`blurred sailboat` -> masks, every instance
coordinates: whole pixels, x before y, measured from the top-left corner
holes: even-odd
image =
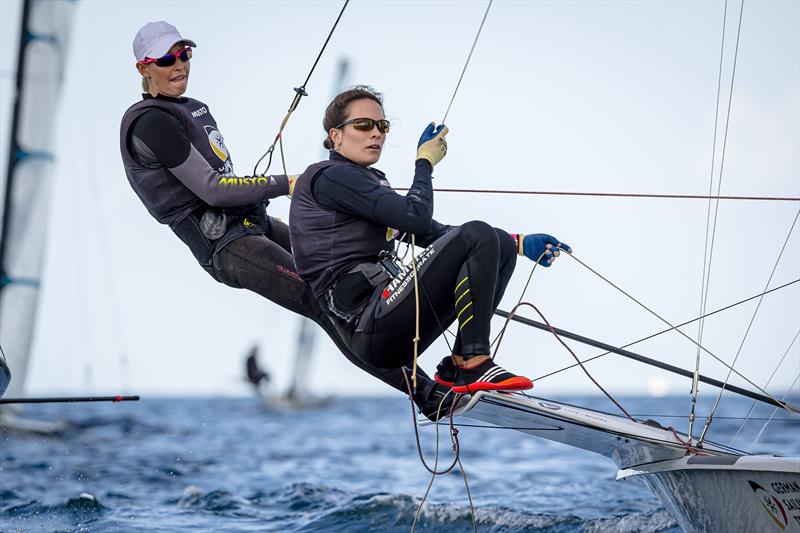
[[[332,402],[332,396],[316,397],[309,392],[305,378],[308,374],[308,365],[310,358],[307,352],[301,353],[303,342],[301,336],[301,341],[298,345],[298,352],[295,357],[295,365],[292,379],[289,386],[284,393],[278,393],[275,389],[269,372],[263,369],[258,361],[259,349],[257,345],[252,346],[245,361],[245,373],[247,381],[252,385],[257,395],[261,397],[269,408],[286,409],[314,409],[326,406]]]
[[[283,395],[270,394],[270,377],[269,373],[261,369],[258,362],[258,346],[253,346],[246,360],[246,373],[247,379],[254,387],[258,394],[264,398],[270,406],[281,406],[293,408],[317,408],[330,402],[330,398],[315,398],[309,395],[303,376],[308,376],[315,346],[318,326],[305,317],[300,317],[294,360],[293,378],[288,389]],[[348,58],[340,58],[337,64],[336,73],[332,89],[332,98],[341,92],[347,83],[350,64]],[[324,150],[322,157],[327,159],[328,153]]]

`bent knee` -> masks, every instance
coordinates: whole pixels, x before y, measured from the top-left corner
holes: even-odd
[[[516,257],[517,253],[517,243],[511,235],[505,231],[499,228],[493,228],[499,241],[500,247],[500,253],[502,257]]]
[[[478,220],[467,222],[460,226],[462,235],[467,239],[479,241],[487,239],[496,239],[497,235],[494,228],[492,228],[488,223]]]

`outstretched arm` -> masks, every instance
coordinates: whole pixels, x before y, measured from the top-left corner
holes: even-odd
[[[231,207],[252,204],[289,193],[289,181],[285,175],[248,177],[225,176],[219,173],[192,144],[177,119],[166,112],[156,109],[152,109],[142,114],[133,126],[131,140],[131,151],[144,164],[162,164],[182,183],[207,204],[217,207]]]

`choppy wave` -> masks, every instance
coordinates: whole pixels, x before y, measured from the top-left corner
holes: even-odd
[[[475,508],[475,521],[479,531],[492,533],[531,532],[551,533],[572,532],[599,533],[656,533],[672,530],[678,525],[666,511],[635,513],[602,519],[585,519],[572,515],[555,515],[532,513],[501,507],[490,506]],[[298,529],[304,533],[365,531],[400,532],[410,532],[420,499],[405,495],[375,494],[354,497],[347,505],[323,515]],[[415,529],[421,532],[445,531],[452,532],[473,532],[473,517],[469,506],[454,504],[424,504]]]
[[[82,493],[59,503],[50,505],[34,500],[11,506],[3,510],[0,516],[4,517],[3,523],[19,527],[24,531],[43,530],[69,530],[76,526],[85,527],[102,517],[110,509],[101,503],[94,495],[87,493]]]
[[[134,405],[66,407],[40,406],[35,414],[42,419],[70,419],[70,429],[60,435],[0,434],[0,529],[4,532],[69,532],[110,533],[223,531],[338,532],[409,532],[429,476],[419,463],[405,399],[341,400],[322,410],[299,413],[260,410],[258,400],[173,399],[144,401]],[[464,469],[468,472],[479,532],[606,533],[678,533],[679,527],[654,495],[638,482],[618,483],[613,464],[605,458],[510,431],[463,427],[459,433]],[[472,532],[472,516],[460,474],[439,477],[419,517],[418,532]],[[797,425],[775,420],[761,444],[771,450],[793,455],[800,453]],[[626,400],[626,407],[648,414],[655,409],[678,411],[684,400]],[[738,424],[721,419],[716,431],[736,431]],[[433,428],[423,428],[423,440],[429,456]]]

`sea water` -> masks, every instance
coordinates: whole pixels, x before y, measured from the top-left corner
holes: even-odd
[[[301,411],[268,408],[257,398],[179,398],[145,399],[137,403],[44,405],[26,407],[26,416],[68,422],[68,429],[56,437],[0,432],[0,531],[149,532],[203,531],[408,532],[430,477],[418,458],[408,400],[399,396],[391,398],[340,398],[321,409]],[[479,532],[678,532],[679,528],[657,499],[638,480],[615,481],[616,468],[608,458],[506,429],[461,426],[458,436]],[[436,478],[420,516],[417,531],[472,531],[470,505],[461,469]],[[657,398],[623,397],[620,402],[630,411],[687,430],[688,397]],[[800,456],[800,424],[779,411],[752,451]],[[718,418],[711,427],[710,438],[727,445],[739,426],[738,420]],[[735,397],[724,398],[719,416],[743,416],[753,402]],[[766,420],[750,421],[733,445],[746,450]],[[556,397],[552,399],[613,411],[609,401],[596,397]],[[434,426],[420,429],[426,459],[433,463]],[[443,426],[440,466],[453,460],[446,430]],[[752,416],[765,419],[773,410],[759,407]],[[704,399],[699,412],[708,413],[710,399]]]

